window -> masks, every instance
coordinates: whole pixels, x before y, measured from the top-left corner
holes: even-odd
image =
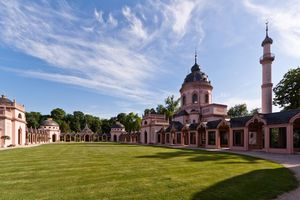
[[[22,116],[19,112],[18,117],[20,119],[22,119]]]
[[[209,131],[208,134],[208,145],[215,145],[215,131]]]
[[[145,120],[144,125],[147,125],[147,121],[146,122]]]
[[[198,95],[197,94],[193,94],[192,97],[192,103],[196,104],[197,102],[198,104]]]
[[[244,146],[244,134],[243,130],[234,130],[233,133],[233,146]]]
[[[196,136],[195,132],[191,132],[190,135],[190,144],[196,144]]]
[[[185,105],[186,103],[186,97],[184,96],[182,96],[182,105]]]
[[[205,94],[205,103],[209,103],[209,95],[207,94]]]
[[[270,147],[273,148],[286,148],[287,144],[286,133],[286,127],[282,127],[278,128],[270,128]]]

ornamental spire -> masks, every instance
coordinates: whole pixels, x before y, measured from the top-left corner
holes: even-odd
[[[195,64],[197,64],[197,50],[195,48]]]
[[[265,25],[266,23],[266,37],[268,37],[268,23],[269,23],[267,19]]]

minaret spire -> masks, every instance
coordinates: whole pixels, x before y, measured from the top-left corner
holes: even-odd
[[[266,37],[268,37],[268,23],[269,23],[267,19],[265,25],[266,23]]]
[[[197,64],[197,50],[195,48],[195,64]]]

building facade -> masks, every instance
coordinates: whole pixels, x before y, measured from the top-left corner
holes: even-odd
[[[53,120],[52,118],[48,118],[48,119],[43,121],[41,124],[39,129],[44,131],[48,133],[48,139],[50,143],[60,141],[60,129],[58,123]]]
[[[12,101],[5,96],[3,94],[0,99],[0,137],[1,147],[14,146],[18,146],[25,145],[26,143],[26,124],[25,109],[24,105],[19,104],[14,100]]]
[[[262,43],[263,51],[263,55],[259,61],[262,66],[261,106],[263,112],[250,116],[228,119],[227,116],[227,106],[225,105],[212,103],[212,86],[206,74],[201,71],[200,67],[197,63],[197,55],[195,55],[195,63],[191,69],[191,73],[187,75],[180,89],[181,101],[181,106],[178,112],[174,116],[172,122],[156,125],[155,121],[148,120],[151,116],[144,116],[142,125],[140,142],[144,144],[173,145],[208,148],[227,148],[235,150],[254,150],[278,153],[291,153],[300,152],[300,109],[272,113],[272,64],[275,58],[274,54],[270,51],[273,41],[268,34],[268,26],[266,26],[266,36]],[[152,125],[156,127],[151,129]]]

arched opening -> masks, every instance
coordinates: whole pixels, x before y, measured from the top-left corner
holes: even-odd
[[[293,124],[293,142],[294,152],[300,152],[300,118],[299,118],[295,120]]]
[[[263,149],[264,147],[264,135],[263,126],[264,124],[256,119],[255,118],[254,122],[251,122],[248,127],[249,132],[248,133],[248,137],[249,137],[248,141],[249,145],[249,149]]]
[[[90,136],[89,135],[85,135],[84,140],[85,142],[89,142],[90,140]]]
[[[56,142],[56,134],[53,134],[52,137],[52,142]]]
[[[228,147],[229,145],[229,126],[227,124],[223,124],[219,127],[220,141],[220,146],[223,147]]]
[[[66,142],[70,142],[71,138],[70,135],[66,135],[66,139],[65,140]]]
[[[18,115],[19,120],[20,119],[22,119],[22,116],[20,112]]]
[[[195,92],[192,96],[192,103],[194,104],[198,103],[198,96]]]
[[[22,130],[20,127],[18,130],[18,145],[21,145],[22,143]]]
[[[205,94],[205,103],[209,103],[209,94]]]
[[[116,142],[117,142],[117,135],[114,135],[113,137],[113,141]]]
[[[159,132],[157,135],[157,143],[161,143],[161,134]]]
[[[198,147],[205,147],[206,141],[206,134],[205,129],[204,127],[200,127],[200,129],[199,127],[197,131],[198,135]]]
[[[183,106],[186,105],[186,96],[182,96],[182,104]]]
[[[105,142],[107,141],[107,136],[105,135],[102,136],[102,141]]]
[[[147,144],[148,142],[148,138],[146,130],[144,133],[144,143]]]

